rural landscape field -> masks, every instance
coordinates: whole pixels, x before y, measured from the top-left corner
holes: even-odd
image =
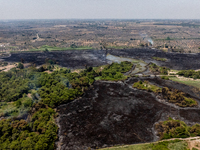
[[[131,0],[41,0],[28,1],[22,0],[12,0],[6,1],[0,0],[0,135],[0,150],[200,150],[200,15],[200,0],[143,0],[139,1]]]
[[[86,20],[82,21],[68,20],[42,20],[38,21],[12,21],[0,23],[0,43],[1,47],[0,72],[0,149],[61,149],[66,150],[111,149],[130,149],[141,150],[146,149],[153,150],[168,149],[173,150],[200,149],[200,141],[198,137],[200,135],[200,62],[199,43],[200,25],[198,21],[176,20]]]

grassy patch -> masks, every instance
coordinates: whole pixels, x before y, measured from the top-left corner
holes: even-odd
[[[169,76],[169,78],[170,80],[178,82],[184,84],[191,86],[192,86],[196,87],[200,89],[200,81],[198,80],[185,80],[181,78],[173,77]]]
[[[121,49],[132,48],[134,47],[124,46],[106,46],[107,49]]]
[[[177,140],[166,141],[154,143],[148,144],[141,144],[131,145],[115,147],[100,149],[103,150],[187,150],[187,142],[183,141],[177,139]]]
[[[37,49],[32,49],[28,51],[46,51],[44,50],[53,51],[59,51],[62,50],[60,51],[69,50],[80,50],[91,49],[93,48],[85,46],[77,47],[70,47],[66,48],[60,47],[56,47],[46,45],[42,46],[41,47]]]
[[[41,48],[31,49],[27,51],[10,51],[10,53],[26,52],[33,52],[48,51],[58,51],[73,50],[83,50],[94,49],[91,47],[86,46],[74,47],[58,47],[54,46],[42,45],[44,46],[39,47]]]
[[[143,81],[137,81],[139,82],[135,82],[133,85],[134,88],[136,88],[149,91],[151,92],[151,91],[156,93],[161,92],[162,88],[159,87],[152,84],[151,84],[147,81],[141,82]]]
[[[98,73],[102,71],[104,68],[110,66],[108,65],[101,65],[103,66],[93,67],[94,71]]]
[[[168,60],[165,58],[156,57],[152,57],[152,59],[159,61],[163,61],[164,62]]]
[[[28,112],[33,104],[33,100],[30,98],[26,96],[24,96],[24,97],[20,99],[15,102],[0,102],[0,116],[9,117],[16,117],[23,114]]]

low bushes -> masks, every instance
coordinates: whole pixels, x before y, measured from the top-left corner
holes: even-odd
[[[185,96],[186,94],[178,90],[174,89],[170,89],[166,87],[161,88],[155,85],[151,84],[147,81],[138,81],[133,84],[133,87],[136,88],[140,89],[145,90],[156,93],[157,94],[162,94],[162,97],[168,101],[168,102],[176,104],[177,106],[184,107],[194,107],[198,105],[197,101],[193,100],[195,99],[189,98]]]
[[[141,82],[143,81],[137,81],[139,82],[135,82],[133,85],[134,88],[136,88],[149,91],[152,92],[158,93],[161,92],[161,88],[152,84],[151,84],[147,81]]]
[[[168,80],[169,80],[169,77],[165,76],[161,76],[161,79]]]
[[[181,70],[183,71],[179,71],[177,74],[180,76],[188,77],[191,78],[196,79],[200,79],[200,71],[190,70]]]
[[[153,63],[152,62],[149,66],[151,71],[154,73],[157,73],[163,75],[168,75],[168,72],[170,69],[166,67],[161,67]]]
[[[173,103],[181,107],[193,107],[198,105],[198,104],[194,99],[185,97],[185,93],[182,92],[178,90],[174,89],[175,90],[171,89],[170,89],[166,87],[164,87],[163,89],[162,87],[162,92],[163,98],[168,100],[171,103]]]
[[[184,138],[198,136],[200,135],[200,125],[198,124],[193,125],[192,127],[188,126],[182,121],[178,120],[174,120],[171,118],[167,119],[169,120],[159,122],[155,125],[155,129],[157,130],[158,135],[160,138],[161,139],[179,138]]]

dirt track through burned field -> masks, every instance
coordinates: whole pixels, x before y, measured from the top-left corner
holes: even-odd
[[[200,115],[200,108],[189,108],[173,107],[173,105],[167,104],[160,101],[157,98],[153,93],[132,88],[132,84],[138,81],[139,78],[132,78],[124,82],[97,81],[90,90],[87,91],[83,97],[72,102],[58,107],[57,110],[60,116],[56,119],[59,126],[59,140],[57,143],[58,147],[63,150],[69,150],[73,149],[80,150],[86,150],[89,148],[96,149],[94,148],[110,147],[115,145],[119,145],[150,142],[157,141],[158,139],[154,130],[154,125],[156,122],[165,120],[169,117],[176,119],[180,119],[184,121],[189,125],[192,125],[196,123],[200,123],[199,119]],[[145,79],[151,81],[150,77]],[[160,82],[160,78],[156,83]]]
[[[173,69],[179,70],[192,69],[200,69],[200,53],[196,54],[190,54],[170,53],[166,53],[160,50],[150,49],[145,48],[143,49],[134,49],[112,50],[107,50],[109,51],[101,50],[73,50],[65,51],[43,52],[37,52],[15,53],[10,56],[11,57],[5,58],[4,59],[5,61],[12,62],[20,62],[22,57],[25,61],[25,63],[33,63],[37,65],[41,65],[45,63],[45,59],[51,59],[56,61],[60,66],[76,69],[81,69],[85,67],[87,64],[87,66],[91,66],[93,67],[107,64],[106,55],[108,53],[117,56],[128,58],[140,59],[148,63],[152,62],[157,64],[161,66],[165,66],[170,68]],[[169,60],[166,62],[157,61],[153,59],[152,58],[152,57],[157,57],[166,58]]]

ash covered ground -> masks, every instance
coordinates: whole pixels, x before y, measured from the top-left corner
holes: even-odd
[[[4,58],[5,61],[12,62],[20,62],[22,58],[25,60],[25,63],[33,63],[37,65],[41,65],[45,63],[45,59],[52,59],[57,61],[60,66],[76,69],[80,69],[85,67],[86,65],[94,67],[106,64],[106,53],[109,53],[116,56],[127,57],[137,59],[141,59],[146,62],[149,63],[149,62],[153,62],[161,66],[165,66],[170,68],[173,69],[181,70],[188,69],[200,69],[200,54],[191,54],[169,53],[162,52],[164,51],[145,48],[143,49],[135,49],[113,50],[107,50],[109,51],[101,50],[75,50],[63,51],[45,52],[41,52],[19,53],[15,53],[10,56],[11,57]],[[166,62],[162,62],[153,60],[152,57],[157,57],[166,58],[169,60]]]
[[[5,61],[12,62],[20,62],[22,58],[23,60],[24,58],[25,63],[32,63],[38,65],[40,65],[45,64],[45,60],[47,59],[51,59],[56,61],[58,65],[62,66],[63,67],[67,67],[73,69],[80,69],[85,68],[86,64],[88,66],[96,67],[94,66],[100,66],[106,64],[106,59],[105,52],[97,50],[74,50],[72,51],[63,51],[47,52],[43,52],[17,53],[12,54],[10,57],[4,58]]]
[[[167,53],[160,50],[145,48],[147,49],[132,49],[114,50],[109,50],[108,52],[113,55],[124,57],[127,57],[137,59],[141,59],[146,62],[148,63],[151,62],[155,63],[161,66],[165,66],[170,68],[171,69],[181,70],[194,69],[199,69],[200,67],[200,53],[192,54],[171,53]],[[157,57],[166,58],[169,60],[165,62],[157,61],[153,60],[152,57]]]
[[[176,119],[180,119],[184,121],[189,125],[193,125],[195,123],[200,123],[199,119],[200,115],[200,108],[183,108],[167,103],[161,101],[152,93],[145,91],[132,88],[132,84],[140,80],[147,80],[151,82],[159,84],[163,82],[163,80],[158,78],[132,78],[124,82],[120,82],[98,81],[94,83],[93,88],[87,91],[83,97],[68,104],[62,105],[56,108],[60,115],[57,119],[57,123],[59,126],[59,140],[57,143],[58,148],[65,150],[69,150],[73,149],[80,150],[86,150],[90,148],[94,149],[99,148],[117,145],[151,142],[158,140],[158,138],[154,129],[154,124],[159,121],[165,120],[169,117]],[[190,95],[195,97],[195,92],[190,92],[193,90],[186,90],[185,88],[181,88],[181,84],[175,86]],[[172,84],[167,80],[163,85],[170,87]],[[198,95],[195,99],[200,102]]]

